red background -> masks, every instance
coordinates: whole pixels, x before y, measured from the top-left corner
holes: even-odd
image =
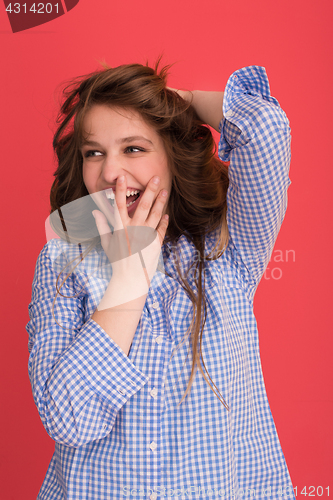
[[[33,402],[27,371],[27,335],[24,328],[28,318],[27,310],[36,258],[45,242],[44,223],[48,213],[48,196],[55,164],[51,144],[59,93],[55,92],[60,83],[99,68],[98,61],[106,61],[113,66],[130,62],[153,63],[161,53],[165,63],[177,63],[171,68],[170,86],[193,89],[222,90],[231,72],[243,66],[253,64],[265,66],[269,76],[272,95],[276,96],[290,119],[293,134],[291,175],[292,183],[289,192],[289,209],[276,245],[269,271],[260,284],[255,301],[259,329],[263,369],[270,403],[294,486],[300,491],[304,486],[332,487],[332,397],[331,246],[332,159],[328,149],[331,145],[332,85],[332,0],[229,0],[189,0],[161,2],[154,0],[81,0],[73,10],[51,22],[13,35],[4,9],[0,4],[1,124],[1,215],[2,219],[1,350],[1,487],[0,498],[6,500],[35,500],[52,454],[53,443],[43,428]]]

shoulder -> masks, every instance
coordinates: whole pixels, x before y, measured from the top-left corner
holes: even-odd
[[[92,273],[98,268],[102,267],[108,264],[107,258],[100,244],[93,245],[85,244],[77,244],[69,243],[59,238],[54,238],[47,242],[41,251],[37,260],[36,269],[39,267],[49,267],[55,272],[60,273],[67,267],[79,272]]]
[[[59,266],[64,266],[70,261],[76,258],[80,255],[80,250],[77,245],[72,245],[61,239],[54,238],[47,242],[42,249],[38,257],[37,261],[37,265],[44,265],[55,266],[56,264]]]

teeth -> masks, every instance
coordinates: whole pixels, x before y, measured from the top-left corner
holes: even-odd
[[[114,206],[115,194],[112,188],[105,190],[106,198],[110,200],[111,200],[111,205]],[[131,190],[133,191],[127,190],[126,195],[128,197],[132,195],[132,196],[140,193],[140,191],[138,190]],[[127,208],[134,204],[137,199],[126,204],[126,206]]]
[[[115,199],[115,195],[112,189],[113,188],[106,190],[106,197],[109,199],[113,200]]]
[[[111,187],[110,189],[106,190],[106,197],[109,199],[115,199],[115,195]],[[128,197],[132,195],[132,196],[138,194],[139,194],[140,191],[138,190],[131,190],[133,191],[127,190],[126,195]]]
[[[128,197],[132,195],[138,194],[140,192],[137,190],[132,190],[134,191],[127,190],[126,196]]]

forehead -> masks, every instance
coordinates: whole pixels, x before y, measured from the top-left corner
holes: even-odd
[[[156,130],[149,124],[142,117],[136,110],[129,108],[116,107],[105,105],[94,105],[86,113],[83,120],[83,130],[85,134],[92,135],[99,135],[111,132],[114,134],[120,135],[130,133],[131,136],[135,132],[143,132],[150,135],[156,139],[159,137]]]

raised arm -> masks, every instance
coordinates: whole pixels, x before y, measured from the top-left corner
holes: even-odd
[[[115,196],[117,218],[113,214],[112,226],[117,229],[112,236],[106,217],[102,212],[96,211],[94,215],[104,251],[112,263],[113,275],[102,299],[92,317],[124,352],[128,354],[140,319],[152,278],[156,269],[162,243],[164,239],[168,221],[162,215],[166,200],[163,191],[159,193],[159,179],[150,180],[140,201],[137,211],[132,219],[128,215],[126,205],[126,179],[121,183],[118,178]],[[155,241],[140,251],[141,259],[137,251],[132,256],[128,237],[128,230],[135,229],[137,234],[136,239],[141,240],[148,240],[143,232],[145,228],[153,229],[157,228]],[[124,255],[119,260],[119,254],[116,261],[113,257],[115,244],[113,239],[122,234]],[[122,245],[117,237],[117,246],[118,250]],[[145,268],[143,268],[141,258],[145,263]],[[124,227],[125,223],[126,230],[118,230]],[[130,256],[126,256],[129,250]],[[101,196],[101,201],[105,198]],[[135,241],[131,243],[135,245]]]
[[[182,98],[191,103],[201,120],[219,132],[220,123],[223,118],[222,110],[224,92],[195,90],[193,91],[179,90],[171,89],[176,91]]]
[[[219,145],[219,156],[224,161],[230,161],[229,170],[229,187],[227,197],[227,219],[233,256],[245,282],[252,298],[262,275],[267,265],[285,214],[287,203],[287,190],[289,186],[290,144],[291,140],[289,122],[284,112],[275,98],[271,96],[268,79],[264,67],[250,66],[237,71],[229,78],[225,91],[223,106],[224,119],[221,125],[221,137]]]
[[[206,123],[222,133],[219,145],[219,156],[223,161],[230,162],[229,171],[229,186],[227,200],[228,209],[227,218],[233,262],[237,261],[237,267],[243,278],[250,286],[252,296],[267,265],[286,210],[287,202],[287,189],[290,183],[288,174],[290,161],[290,131],[288,119],[276,99],[270,96],[270,89],[265,69],[258,66],[250,66],[237,71],[229,78],[225,92],[191,91],[176,90],[182,97],[192,104],[200,118]]]

